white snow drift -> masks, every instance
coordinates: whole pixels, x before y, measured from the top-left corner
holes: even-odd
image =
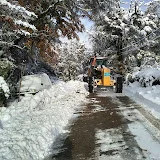
[[[16,102],[12,103],[10,107],[6,108],[0,108],[0,118],[1,122],[0,133],[0,159],[7,160],[23,160],[21,159],[30,160],[39,160],[43,159],[53,152],[51,148],[56,137],[62,133],[66,132],[63,127],[68,124],[68,120],[71,119],[76,108],[83,104],[86,100],[85,96],[88,94],[84,86],[84,83],[77,81],[71,81],[66,83],[62,82],[59,82],[53,85],[50,89],[41,91],[36,94],[37,95],[26,94],[25,97],[21,97],[20,102]]]
[[[39,74],[31,75],[23,76],[21,81],[20,84],[21,88],[20,86],[20,92],[24,93],[25,92],[30,92],[32,93],[40,91],[44,89],[48,89],[51,88],[52,84],[50,79],[48,75],[44,73],[43,74]]]
[[[137,102],[138,102],[147,109],[155,116],[160,119],[160,96],[159,98],[160,92],[160,85],[152,85],[156,82],[160,82],[160,67],[157,66],[156,68],[150,67],[146,67],[139,71],[133,73],[133,77],[132,77],[135,82],[130,84],[124,88],[124,93],[128,96],[135,100]],[[144,86],[146,87],[143,87]]]
[[[0,76],[0,89],[2,89],[4,93],[6,98],[8,98],[10,93],[9,87],[8,86],[6,82],[2,76]]]

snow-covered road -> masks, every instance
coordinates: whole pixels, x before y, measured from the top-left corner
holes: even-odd
[[[99,92],[92,94],[88,97],[89,101],[84,110],[77,112],[79,118],[74,122],[70,128],[71,132],[66,136],[62,136],[56,141],[61,143],[61,145],[57,146],[56,150],[60,152],[59,154],[52,155],[47,159],[62,160],[78,160],[82,159],[87,160],[133,160],[137,159],[141,160],[145,159],[149,160],[153,159],[156,160],[160,160],[160,132],[159,130],[160,122],[151,115],[139,105],[134,102],[129,98],[122,94],[116,94],[112,92],[109,91]]]

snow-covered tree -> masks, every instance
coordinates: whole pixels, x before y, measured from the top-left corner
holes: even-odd
[[[12,1],[1,0],[0,3],[0,20],[1,24],[0,31],[1,34],[0,39],[0,43],[1,47],[0,56],[6,52],[11,47],[16,47],[22,49],[19,45],[16,44],[16,40],[23,36],[29,36],[32,32],[36,31],[36,27],[28,22],[31,20],[33,20],[31,19],[37,16],[34,13],[27,10],[23,7],[19,5],[16,1],[12,2]]]
[[[119,0],[115,1],[109,0],[111,1],[104,1],[104,0],[99,2],[99,14],[98,12],[96,16],[95,14],[95,34],[93,35],[93,39],[95,52],[100,54],[103,55],[105,54],[106,55],[108,51],[110,54],[110,50],[115,51],[119,44],[118,42],[121,35],[122,28],[120,19],[121,15],[119,3]]]
[[[108,57],[109,61],[108,59],[109,62],[113,61],[112,66],[114,66],[117,68],[119,68],[121,66],[123,59],[121,52],[122,44],[122,33],[124,26],[124,24],[122,20],[123,14],[122,10],[120,7],[120,1],[118,0],[115,1],[111,0],[108,1],[102,0],[100,1],[99,2],[99,12],[94,16],[95,22],[95,32],[92,37],[93,41],[93,46],[95,54],[97,54]]]
[[[75,38],[79,38],[76,32],[81,32],[85,29],[81,22],[80,17],[89,16],[89,11],[85,10],[84,7],[89,6],[81,1],[69,0],[71,1],[65,0],[60,1],[58,0],[52,0],[48,1],[40,0],[41,1],[35,0],[19,0],[12,2],[11,0],[9,5],[14,5],[14,9],[18,8],[18,6],[24,10],[30,10],[26,12],[31,14],[27,16],[22,15],[19,19],[25,19],[26,23],[24,23],[31,27],[35,26],[36,32],[26,30],[24,36],[17,37],[16,42],[14,39],[15,44],[20,44],[19,49],[26,47],[25,51],[16,50],[12,50],[14,58],[17,63],[27,61],[26,73],[33,73],[38,70],[42,63],[46,63],[52,67],[57,63],[57,52],[55,49],[55,43],[59,42],[59,37],[64,36],[62,37],[67,37],[70,39]],[[16,17],[17,14],[14,11],[13,14]],[[22,21],[18,20],[18,25]],[[21,55],[25,55],[20,60]],[[27,58],[32,60],[28,62]],[[5,0],[5,4],[10,2],[8,2]],[[5,11],[6,15],[8,13]],[[14,34],[17,36],[17,33]]]
[[[45,1],[43,0],[14,0],[16,1],[8,0],[0,0],[0,9],[1,17],[0,15],[1,26],[0,30],[1,34],[0,41],[1,46],[0,51],[0,57],[6,57],[10,59],[13,58],[16,65],[21,67],[25,62],[25,67],[23,67],[25,70],[25,74],[29,74],[34,73],[39,70],[41,63],[46,63],[53,67],[57,62],[57,53],[54,46],[56,42],[59,42],[58,37],[63,36],[70,38],[68,39],[74,38],[78,39],[77,32],[84,30],[84,26],[81,24],[80,17],[89,15],[85,9],[83,10],[84,5],[81,1],[69,0],[71,1],[65,0],[60,1],[58,0]]]
[[[23,63],[25,52],[24,54],[25,39],[29,37],[32,34],[37,31],[36,27],[30,23],[30,21],[37,17],[34,13],[27,10],[18,3],[18,2],[9,0],[11,1],[2,0],[1,2],[0,0],[0,15],[1,13],[0,19],[1,25],[0,30],[1,34],[0,39],[0,57],[2,61],[5,61],[1,58],[6,58],[10,61],[14,61],[16,56],[20,61],[21,58],[21,63]],[[17,54],[13,54],[13,57],[11,57],[12,52]],[[16,61],[15,64],[17,65]],[[20,53],[20,54],[17,53],[21,52]]]
[[[147,5],[147,9],[145,13],[148,18],[149,16],[149,20],[150,19],[156,24],[158,29],[154,32],[153,41],[151,45],[150,44],[151,51],[157,53],[155,54],[159,55],[160,45],[159,46],[160,42],[160,28],[159,30],[160,26],[160,1],[158,0],[153,0],[149,2],[145,5]]]
[[[134,5],[133,6],[133,1],[131,7],[126,15],[125,14],[124,20],[125,20],[127,25],[125,28],[124,33],[125,31],[124,37],[125,35],[124,39],[126,43],[122,44],[125,46],[132,46],[130,47],[126,47],[128,51],[128,49],[133,49],[133,46],[136,50],[136,47],[141,48],[145,47],[148,45],[149,47],[149,41],[148,41],[150,37],[149,36],[153,31],[157,29],[157,26],[155,22],[149,17],[141,11],[140,7],[140,3],[137,2],[139,1],[134,1]],[[130,45],[127,44],[131,43],[130,44]]]
[[[94,45],[93,46],[95,53],[108,57],[109,61],[116,64],[119,64],[118,60],[119,61],[124,63],[129,70],[133,67],[139,66],[143,64],[147,56],[152,57],[158,53],[159,39],[155,38],[159,36],[159,21],[157,17],[153,16],[153,14],[149,14],[149,12],[145,12],[145,13],[141,11],[141,7],[145,3],[141,0],[133,0],[130,4],[130,8],[124,9],[120,7],[120,1],[105,1],[101,0],[99,3],[99,11],[95,17],[95,32],[92,36],[93,41]],[[151,51],[152,55],[149,56],[148,51]],[[152,58],[146,59],[151,61]],[[152,3],[151,2],[149,6],[150,8]],[[140,56],[139,56],[142,52],[143,54]],[[138,58],[142,56],[142,59]],[[144,54],[146,52],[146,57]],[[157,59],[159,58],[154,58]]]
[[[80,17],[85,16],[89,16],[89,11],[83,9],[86,5],[86,3],[84,7],[84,1],[66,0],[58,1],[60,0],[52,0],[48,1],[40,0],[41,1],[33,0],[19,0],[15,1],[7,0],[0,1],[1,5],[1,22],[3,23],[1,32],[3,32],[1,39],[1,44],[5,45],[12,46],[22,49],[24,45],[29,49],[30,49],[31,55],[39,50],[40,52],[40,56],[44,57],[44,51],[51,55],[55,53],[49,52],[47,48],[53,48],[53,42],[57,41],[60,36],[65,36],[69,38],[69,39],[74,38],[78,38],[77,31],[83,31],[85,27],[81,24]],[[22,39],[24,37],[25,44],[18,47],[17,43],[19,43]],[[44,41],[47,45],[41,45]],[[36,30],[35,34],[33,32]],[[35,52],[35,47],[37,49]]]
[[[154,16],[152,17],[157,19],[160,18],[160,0],[153,0],[149,2],[145,5],[147,5],[147,9],[146,13],[152,15],[150,16]]]
[[[60,77],[64,80],[68,80],[75,79],[78,75],[83,73],[83,64],[85,61],[85,45],[74,39],[62,44],[60,47],[59,62],[57,68],[58,66],[58,70],[57,70]]]
[[[23,7],[19,5],[17,1],[5,0],[1,0],[0,3],[0,24],[1,22],[0,29],[0,75],[5,82],[11,84],[8,86],[12,88],[12,84],[17,82],[18,78],[16,77],[16,73],[13,71],[17,70],[17,66],[14,64],[14,60],[11,56],[11,51],[13,50],[17,50],[17,49],[21,51],[20,57],[22,57],[24,48],[24,44],[22,40],[21,46],[18,42],[19,41],[23,39],[23,40],[37,30],[35,26],[29,22],[37,16],[34,13],[27,10]],[[20,72],[17,74],[20,75]]]
[[[123,37],[123,47],[122,51],[125,56],[125,60],[126,64],[129,68],[129,70],[134,67],[142,65],[144,60],[143,58],[148,56],[148,50],[149,51],[153,51],[151,52],[152,54],[154,50],[152,49],[155,48],[159,43],[157,39],[156,40],[158,28],[157,18],[156,20],[149,12],[143,13],[141,10],[141,3],[138,3],[138,1],[132,1],[130,9],[128,10],[124,16],[125,27]],[[156,54],[154,54],[150,57],[156,56]],[[150,58],[146,60],[148,61],[151,60]],[[145,57],[144,54],[145,53],[147,54]],[[146,62],[144,63],[148,63],[150,62]],[[141,58],[138,57],[143,57]]]

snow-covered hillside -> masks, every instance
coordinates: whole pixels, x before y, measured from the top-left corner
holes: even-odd
[[[4,107],[0,108],[0,159],[13,160],[23,160],[21,159],[30,160],[38,160],[43,159],[50,154],[52,145],[57,136],[58,136],[62,133],[67,132],[64,128],[68,123],[73,116],[75,109],[81,106],[82,107],[84,102],[86,102],[86,97],[88,93],[85,88],[84,83],[77,81],[70,81],[66,83],[64,82],[58,82],[51,87],[50,89],[41,91],[34,95],[28,94],[21,98],[20,102],[15,101],[7,108]]]

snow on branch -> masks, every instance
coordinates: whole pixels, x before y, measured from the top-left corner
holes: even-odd
[[[57,5],[61,3],[63,1],[59,1],[51,5],[44,11],[39,15],[39,18],[42,17],[46,16],[51,10],[51,9],[56,10],[54,9],[58,6]]]
[[[35,31],[37,30],[35,26],[30,24],[27,22],[26,22],[19,20],[15,20],[15,23],[19,25],[21,25],[27,28],[29,28]]]
[[[123,52],[123,53],[131,51],[135,49],[135,45],[140,48],[140,47],[144,47],[146,45],[142,44],[142,45],[139,43],[144,41],[146,37],[143,38],[137,41],[133,41],[130,43],[132,44],[121,49],[123,51],[125,52]],[[148,39],[148,41],[154,40],[158,38],[159,38],[160,31],[159,33],[160,29],[159,27],[157,30],[156,28],[156,30],[151,32],[151,33],[147,35]],[[149,30],[151,28],[147,28],[150,32],[152,30]],[[125,51],[123,50],[127,50]],[[155,33],[157,34],[154,34]]]
[[[7,42],[3,41],[0,41],[0,46],[6,46],[11,47],[15,47],[22,50],[25,49],[17,45],[15,45],[12,43]]]
[[[6,5],[12,10],[17,10],[18,12],[25,13],[29,16],[32,17],[30,16],[37,17],[37,15],[33,12],[31,12],[27,10],[23,7],[15,5],[14,5],[10,3],[5,0],[0,0],[0,4],[2,5]]]

